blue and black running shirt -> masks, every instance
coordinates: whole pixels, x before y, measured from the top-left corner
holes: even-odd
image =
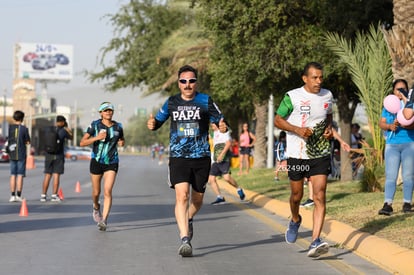
[[[171,116],[170,141],[170,157],[177,158],[197,158],[210,157],[209,132],[210,123],[214,123],[218,124],[223,115],[217,106],[213,101],[209,95],[197,92],[195,96],[192,100],[187,101],[182,99],[180,94],[170,96],[155,116],[157,129]]]
[[[97,136],[101,130],[106,130],[108,136],[103,140],[93,142],[92,158],[96,160],[98,163],[105,164],[110,164],[119,163],[117,144],[119,140],[124,138],[122,124],[112,120],[113,124],[110,128],[106,126],[101,122],[101,119],[92,122],[90,126],[85,131],[91,136]]]

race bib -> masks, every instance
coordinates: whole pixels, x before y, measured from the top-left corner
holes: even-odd
[[[195,137],[199,135],[199,125],[197,122],[193,122],[191,123],[177,123],[177,128],[178,136],[187,137]]]

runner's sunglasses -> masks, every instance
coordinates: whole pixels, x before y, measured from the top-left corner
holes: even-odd
[[[193,78],[189,79],[179,79],[179,82],[182,84],[187,84],[188,81],[191,85],[192,84],[196,83],[197,79],[196,78]]]

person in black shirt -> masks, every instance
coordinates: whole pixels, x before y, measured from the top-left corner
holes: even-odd
[[[10,184],[11,196],[8,202],[20,202],[24,199],[21,197],[23,186],[23,179],[26,174],[26,166],[27,150],[26,146],[30,143],[30,137],[29,133],[28,128],[23,125],[22,124],[25,115],[22,111],[16,110],[13,115],[14,124],[9,126],[9,131],[7,145],[7,150],[9,155],[10,161]]]
[[[58,137],[58,145],[57,149],[55,153],[46,153],[45,157],[44,178],[42,186],[42,192],[40,200],[42,202],[46,202],[47,198],[47,193],[50,181],[53,175],[53,189],[51,197],[51,202],[58,202],[62,201],[58,194],[60,182],[60,177],[64,172],[64,162],[65,164],[64,147],[65,139],[72,139],[73,137],[72,131],[68,127],[65,116],[58,115],[56,118],[56,129]]]

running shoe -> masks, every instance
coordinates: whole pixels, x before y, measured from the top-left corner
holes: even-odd
[[[313,200],[308,198],[308,199],[301,204],[300,203],[300,207],[307,207],[312,206],[314,205],[314,201]]]
[[[102,220],[100,221],[99,221],[97,225],[100,231],[106,231],[107,227],[107,225],[106,221]]]
[[[239,188],[241,189],[237,190],[237,192],[240,198],[240,200],[244,200],[245,196],[244,191],[243,193],[243,189]]]
[[[20,196],[15,196],[15,201],[18,202],[22,202],[24,198],[23,198]]]
[[[289,223],[288,228],[286,231],[285,235],[285,239],[287,243],[295,243],[297,239],[299,227],[300,227],[302,219],[300,215],[299,216],[299,220],[298,222],[294,222],[292,219]]]
[[[383,208],[379,210],[378,214],[381,215],[385,215],[389,216],[393,213],[393,209],[392,206],[387,203],[384,203]]]
[[[47,200],[47,195],[45,194],[41,194],[40,202],[46,202]]]
[[[225,202],[225,198],[223,197],[224,198],[217,197],[215,201],[210,204],[215,205],[226,203]]]
[[[16,196],[11,196],[9,200],[9,202],[16,202]]]
[[[193,237],[193,220],[191,219],[189,219],[189,227],[188,231],[189,235],[189,240],[191,241]]]
[[[402,211],[405,213],[413,212],[412,207],[413,206],[409,203],[405,202],[403,205]]]
[[[54,202],[61,202],[61,200],[57,194],[52,194],[51,196],[51,200],[49,201]]]
[[[326,254],[329,250],[329,245],[328,243],[323,241],[319,238],[318,238],[314,240],[309,247],[309,250],[307,254],[308,257],[318,257],[323,254]]]
[[[178,253],[183,257],[192,257],[192,247],[190,241],[188,237],[183,237],[182,240],[182,242],[179,248]]]
[[[102,215],[100,211],[100,205],[98,209],[95,209],[93,206],[93,215],[92,215],[95,222],[98,223],[102,220]]]

